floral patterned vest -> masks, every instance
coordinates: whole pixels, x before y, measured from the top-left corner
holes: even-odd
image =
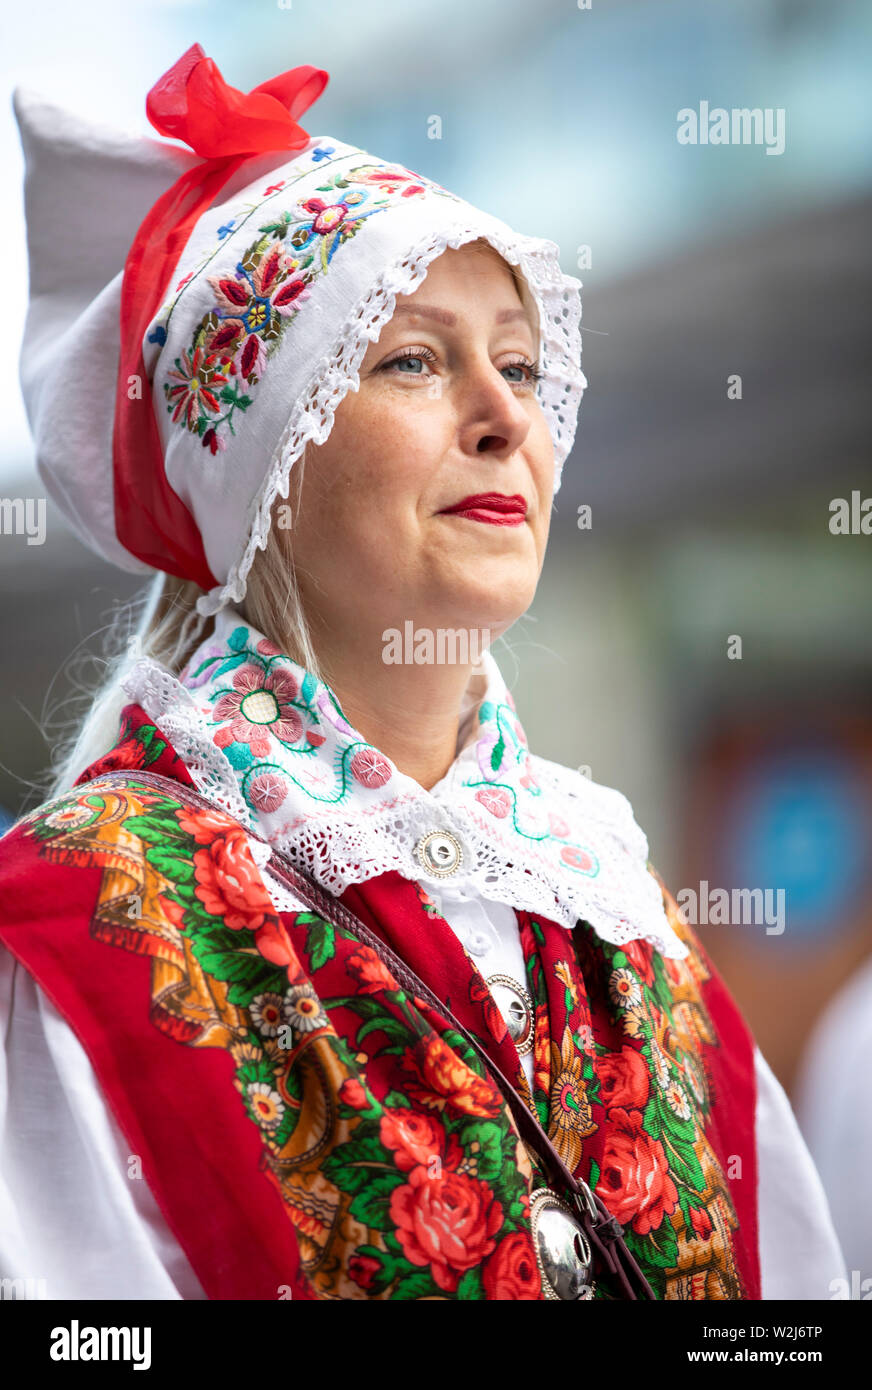
[[[530,1233],[529,1195],[546,1182],[481,1059],[439,1013],[401,988],[374,951],[307,910],[276,912],[243,829],[223,811],[192,810],[170,795],[135,785],[141,766],[191,786],[188,770],[138,705],[127,705],[117,746],[83,773],[74,789],[23,819],[0,841],[0,937],[60,1009],[90,1056],[100,1086],[171,1228],[211,1299],[543,1299]],[[420,885],[389,872],[347,889],[340,899],[396,951],[478,1038],[531,1106],[570,1169],[591,1184],[621,1224],[627,1242],[659,1299],[759,1299],[753,1038],[717,972],[659,878],[670,923],[691,951],[685,960],[666,959],[645,943],[606,944],[581,920],[572,932],[536,913],[517,912],[530,992],[536,1005],[533,1093],[504,1020],[474,962]],[[129,785],[100,788],[101,773],[129,768]],[[621,1291],[600,1277],[593,1298],[618,1299]]]

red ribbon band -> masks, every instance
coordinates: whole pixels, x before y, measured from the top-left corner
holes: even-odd
[[[141,224],[126,260],[121,295],[119,366],[113,436],[113,467],[116,534],[126,550],[152,567],[198,583],[206,591],[218,583],[208,565],[200,532],[189,510],[169,484],[142,348],[145,332],[160,305],[196,222],[247,158],[274,150],[291,152],[304,148],[310,137],[296,120],[319,96],[329,80],[326,71],[305,65],[280,74],[245,94],[228,85],[200,45],[194,43],[154,85],[145,100],[148,118],[159,133],[185,141],[204,162],[184,172],[157,202]],[[130,399],[128,389],[131,376],[141,382],[141,398]]]

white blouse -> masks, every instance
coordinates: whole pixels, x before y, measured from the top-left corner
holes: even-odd
[[[204,1299],[205,1294],[143,1179],[128,1177],[128,1145],[105,1102],[86,1053],[70,1027],[24,968],[0,945],[0,1028],[6,1046],[0,1056],[0,1279],[22,1281],[18,1296],[53,1299]],[[763,1299],[829,1299],[832,1282],[847,1275],[825,1194],[785,1092],[756,1048],[759,1245]],[[525,984],[525,966],[514,910],[486,899],[463,896],[468,886],[460,879],[437,895],[443,914],[485,978],[501,973]],[[280,910],[284,891],[265,868],[263,874]],[[532,1052],[521,1059],[532,1084]]]

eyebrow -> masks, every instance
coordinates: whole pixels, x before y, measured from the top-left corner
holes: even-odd
[[[419,314],[425,317],[429,317],[448,326],[456,326],[457,320],[455,315],[449,311],[437,307],[420,304],[406,304],[401,302],[396,304],[395,313]],[[501,310],[496,315],[495,323],[500,324],[521,319],[529,321],[527,311],[521,307]]]

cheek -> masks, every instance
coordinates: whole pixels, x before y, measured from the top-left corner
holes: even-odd
[[[391,516],[398,522],[403,513],[416,511],[419,499],[433,477],[435,460],[439,457],[443,446],[438,412],[422,387],[393,389],[386,384],[371,387],[355,412],[353,421],[345,426],[338,442],[343,455],[339,478],[340,484],[364,512]]]
[[[539,415],[537,419],[535,447],[531,448],[529,455],[532,479],[535,486],[538,506],[537,525],[537,534],[541,534],[544,543],[549,531],[554,494],[555,464],[553,443],[549,427],[543,416]]]
[[[323,446],[310,449],[306,465],[296,539],[297,558],[313,573],[319,572],[326,555],[343,555],[343,570],[350,574],[362,561],[385,552],[385,537],[398,536],[414,525],[421,495],[434,473],[430,462],[436,431],[428,426],[423,408],[414,409],[390,391],[372,391],[365,398],[348,395],[337,412],[334,426]]]

